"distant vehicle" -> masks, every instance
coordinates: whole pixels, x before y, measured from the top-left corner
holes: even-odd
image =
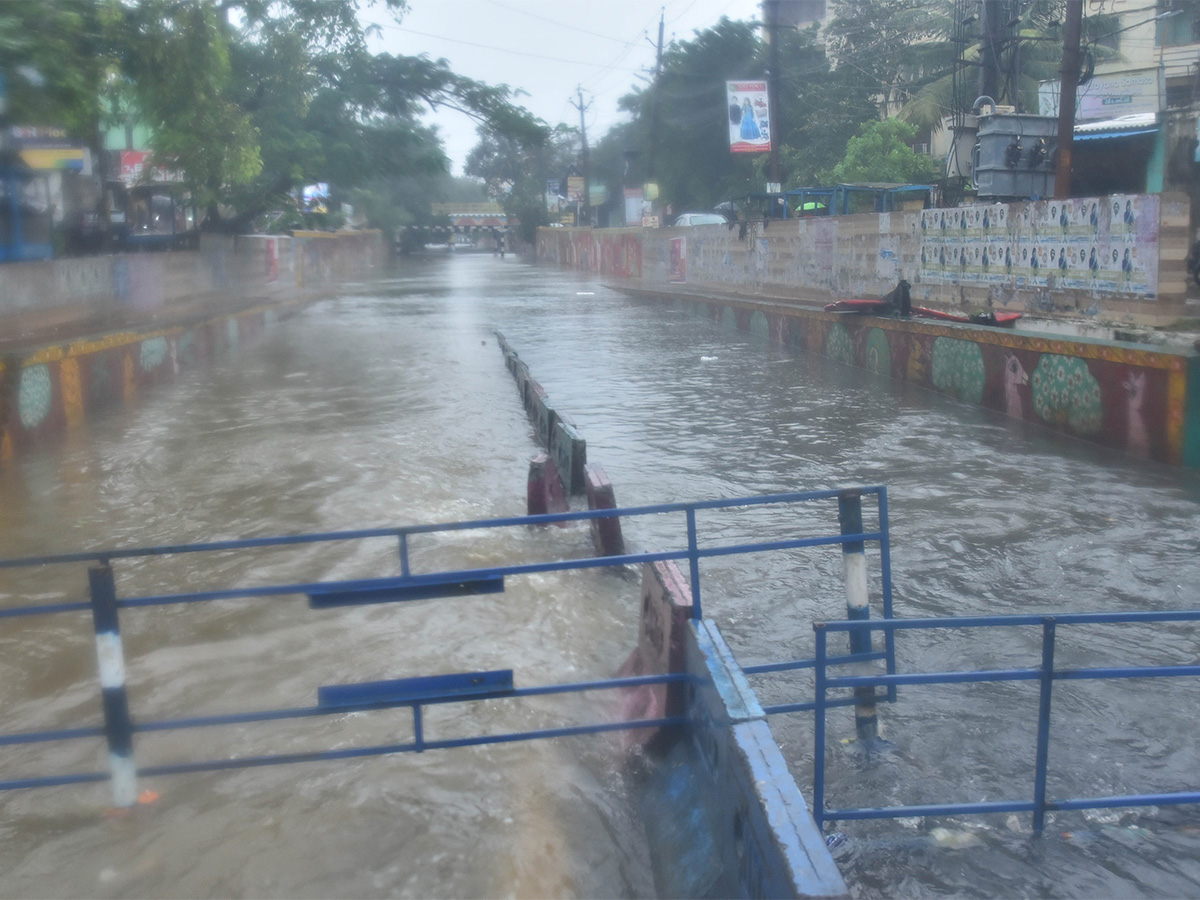
[[[674,221],[672,226],[681,227],[704,225],[723,225],[728,224],[728,220],[722,215],[718,213],[707,213],[694,212],[681,214]]]

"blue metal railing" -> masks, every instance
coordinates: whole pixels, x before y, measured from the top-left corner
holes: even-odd
[[[1161,612],[1083,613],[877,620],[872,622],[839,621],[816,624],[816,707],[815,712],[813,813],[819,828],[826,821],[895,818],[920,816],[1031,812],[1034,833],[1042,833],[1047,812],[1155,805],[1174,805],[1200,802],[1200,790],[1067,799],[1047,798],[1053,684],[1057,681],[1186,677],[1200,676],[1200,665],[1118,666],[1082,668],[1055,667],[1055,647],[1057,627],[1067,626],[1200,621],[1200,610]],[[908,685],[958,684],[1033,681],[1039,684],[1039,694],[1032,797],[1026,799],[867,808],[825,808],[825,775],[826,709],[843,703],[829,701],[829,691]],[[830,676],[827,667],[843,660],[828,656],[827,640],[830,633],[882,630],[887,632],[950,629],[979,629],[1024,626],[1040,627],[1042,634],[1040,664],[1027,668],[898,674],[866,674]]]
[[[701,619],[700,559],[807,547],[880,545],[886,616],[891,616],[891,581],[888,547],[886,488],[879,486],[848,490],[815,491],[733,499],[299,535],[94,551],[0,560],[0,569],[88,563],[90,600],[0,608],[0,619],[92,611],[104,713],[104,726],[0,734],[0,746],[106,737],[111,770],[0,779],[0,790],[111,781],[118,806],[135,803],[137,778],[336,759],[684,724],[680,717],[607,722],[449,739],[426,739],[421,711],[429,704],[579,692],[681,682],[682,673],[519,688],[512,683],[512,669],[320,687],[317,705],[142,722],[131,714],[126,690],[119,616],[125,610],[228,599],[307,595],[311,609],[501,592],[507,576],[687,559],[691,575],[692,617]],[[389,537],[397,540],[400,575],[347,581],[304,582],[125,597],[118,597],[113,566],[116,561],[183,554],[262,549]],[[673,550],[414,574],[409,552],[413,536],[619,517],[630,517],[683,513],[686,520],[686,546]],[[137,768],[134,763],[134,734],[301,718],[400,707],[412,709],[413,740],[345,749],[193,761]],[[843,519],[841,533],[717,546],[702,545],[696,522],[697,512],[836,500],[840,508],[857,507],[857,524],[849,531]],[[863,496],[878,498],[878,526],[869,532],[862,526],[861,503]]]

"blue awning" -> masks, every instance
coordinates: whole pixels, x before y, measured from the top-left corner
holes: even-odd
[[[1075,142],[1092,140],[1113,139],[1130,137],[1158,133],[1157,127],[1134,129],[1118,129],[1094,132],[1076,133],[1073,138]]]

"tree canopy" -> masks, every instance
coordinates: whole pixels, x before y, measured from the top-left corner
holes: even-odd
[[[517,105],[509,87],[484,84],[454,73],[443,59],[370,53],[355,0],[90,0],[68,3],[10,0],[0,5],[0,71],[8,88],[10,122],[64,126],[75,138],[98,150],[102,145],[101,130],[111,110],[132,108],[151,129],[151,147],[159,164],[179,170],[207,213],[207,226],[240,229],[306,183],[327,182],[336,196],[386,179],[445,173],[448,164],[436,132],[420,120],[424,110],[448,105],[475,117],[495,133],[533,146],[548,139],[549,128]],[[376,0],[397,20],[406,9],[405,0]]]

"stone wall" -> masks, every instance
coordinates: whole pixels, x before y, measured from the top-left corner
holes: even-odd
[[[196,251],[150,252],[47,261],[14,263],[0,266],[0,351],[27,348],[34,344],[121,329],[154,327],[201,319],[212,314],[241,309],[295,292],[351,279],[383,262],[383,245],[379,232],[297,233],[293,236],[233,236],[205,235]]]
[[[911,282],[913,304],[945,309],[1003,309],[1111,323],[1174,321],[1185,313],[1184,267],[1188,227],[1186,200],[1172,195],[1069,201],[1064,221],[1062,203],[1048,202],[753,223],[746,226],[644,230],[543,229],[539,234],[539,259],[598,273],[617,286],[670,303],[718,323],[983,406],[1134,456],[1175,465],[1200,466],[1200,356],[1194,350],[1040,332],[825,312],[822,305],[837,299],[880,296],[904,278]],[[1034,252],[1054,261],[1050,274],[1012,262],[1014,252],[1027,261]],[[942,251],[958,258],[958,268],[941,266]],[[1121,270],[1127,250],[1134,267]],[[1000,273],[990,261],[998,250]],[[1058,265],[1065,247],[1068,264]]]
[[[136,254],[0,266],[0,462],[52,439],[104,408],[133,401],[141,392],[274,326],[280,317],[336,284],[360,278],[383,262],[383,246],[377,231],[330,235],[315,233],[284,237],[205,237],[199,250]]]
[[[744,225],[656,229],[542,229],[538,239],[538,258],[651,287],[686,284],[693,289],[778,298],[816,305],[847,298],[880,296],[903,278],[911,283],[914,303],[945,309],[994,309],[1111,320],[1119,323],[1164,324],[1185,315],[1189,216],[1188,199],[1182,195],[1162,194],[982,205],[959,208],[751,222]]]

